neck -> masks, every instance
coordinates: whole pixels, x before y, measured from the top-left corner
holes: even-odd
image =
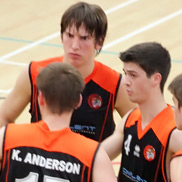
[[[58,115],[60,114],[46,114],[42,115],[42,119],[47,125],[50,131],[54,131],[61,130],[67,127],[69,127],[71,118],[71,113],[61,113],[63,114]]]
[[[76,68],[81,74],[83,79],[87,78],[93,71],[94,69],[95,64],[94,59],[95,58],[91,58],[89,61],[85,62],[83,60],[82,62],[70,60],[70,59],[65,56],[67,55],[64,55],[63,62],[66,62],[70,64]]]
[[[87,78],[93,71],[94,69],[94,62],[90,63],[88,64],[90,65],[84,65],[76,67],[75,67],[81,74],[83,79]]]

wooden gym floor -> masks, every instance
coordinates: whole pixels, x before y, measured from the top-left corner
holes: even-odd
[[[60,29],[60,20],[63,13],[70,5],[77,2],[76,0],[63,1],[57,0],[26,0],[8,0],[8,1],[2,0],[0,8],[0,104],[11,90],[12,89],[19,74],[24,67],[28,65],[31,60],[42,60],[51,57],[63,55],[63,51],[59,33]],[[108,29],[108,33],[102,52],[96,59],[102,62],[116,70],[122,73],[122,64],[118,57],[118,53],[137,43],[148,41],[156,41],[160,43],[169,50],[172,60],[172,69],[167,82],[166,85],[164,94],[167,102],[172,104],[171,96],[166,88],[170,80],[178,74],[182,72],[182,38],[181,34],[182,30],[182,0],[176,0],[111,0],[113,1],[105,0],[98,1],[96,0],[87,0],[86,2],[98,4],[104,9],[108,17],[108,21],[109,25]],[[18,123],[29,122],[28,106],[16,121]],[[113,164],[116,174],[118,170],[120,160],[118,156],[113,162]],[[119,116],[115,112],[115,117],[116,123],[120,122]]]

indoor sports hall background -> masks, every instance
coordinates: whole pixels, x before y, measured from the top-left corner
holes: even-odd
[[[30,61],[35,60],[42,60],[50,57],[61,56],[63,52],[60,36],[60,20],[63,13],[71,4],[79,2],[75,0],[64,1],[60,0],[15,0],[7,0],[9,1],[2,0],[0,4],[0,104],[11,90],[12,89],[19,74]],[[156,41],[160,43],[169,50],[172,60],[172,69],[165,88],[165,97],[168,103],[172,104],[171,96],[169,92],[166,88],[170,80],[182,71],[182,0],[127,0],[99,0],[85,0],[86,2],[98,4],[104,9],[108,17],[108,32],[103,49],[100,55],[95,58],[99,61],[102,62],[116,70],[122,73],[122,64],[118,57],[119,52],[124,50],[133,45],[139,43],[146,41]],[[28,106],[16,122],[18,123],[25,122],[29,122]],[[112,162],[116,171],[118,170],[120,160],[119,157]],[[121,121],[116,112],[115,117],[116,123]]]

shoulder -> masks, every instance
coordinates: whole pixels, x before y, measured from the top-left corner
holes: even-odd
[[[77,148],[83,148],[81,149],[85,148],[89,149],[93,149],[93,148],[98,146],[98,142],[92,139],[86,137],[78,133],[76,133],[70,130],[70,138],[72,138],[72,141],[77,142],[78,142],[79,147]]]
[[[180,156],[182,156],[182,149],[180,150],[173,155],[173,157]]]
[[[30,135],[34,135],[32,134],[38,131],[36,130],[40,127],[35,127],[40,124],[37,121],[36,123],[32,123],[18,124],[12,123],[7,125],[6,134],[6,140],[11,141],[13,144],[13,141],[16,142],[19,140],[19,141],[26,138],[27,137],[32,136]]]
[[[2,157],[3,153],[2,155],[3,150],[4,136],[6,127],[4,126],[0,128],[0,162],[2,159]]]
[[[182,154],[182,139],[181,141],[182,135],[182,131],[177,129],[176,127],[171,133],[170,137],[169,148],[168,148],[173,155],[175,154],[176,155]]]
[[[69,134],[69,138],[67,138],[67,139],[72,142],[69,143],[74,146],[75,146],[75,150],[78,150],[78,153],[82,153],[82,155],[87,155],[88,152],[90,152],[90,154],[94,154],[96,151],[99,145],[100,144],[96,141],[92,139],[86,137],[78,133],[76,133],[70,130]],[[79,150],[82,149],[81,151]]]
[[[115,76],[119,76],[120,74],[120,73],[108,66],[100,62],[96,61],[95,60],[95,64],[96,68],[100,71],[99,72],[101,71],[101,73],[106,74],[112,75]]]
[[[54,58],[49,58],[44,60],[38,61],[31,61],[30,65],[29,65],[31,69],[38,66],[45,67],[49,64],[55,62],[62,62],[63,61],[63,57],[52,57]]]
[[[96,154],[99,147],[99,143],[96,141],[86,137],[80,134],[74,132],[70,130],[69,134],[66,137],[66,138],[69,142],[69,144],[72,148],[72,154],[74,154],[81,160],[85,163],[87,163],[89,167],[90,166],[92,165],[93,159]]]
[[[123,119],[126,124],[125,126],[127,127],[131,127],[130,126],[135,124],[135,122],[139,120],[141,117],[141,113],[139,108],[137,107],[133,109],[132,109],[129,111],[128,112],[124,117]]]
[[[91,79],[99,85],[104,88],[108,90],[109,92],[114,93],[115,93],[116,90],[119,86],[121,78],[121,74],[120,73],[105,65],[97,61],[95,61],[95,73],[93,75]]]
[[[64,57],[52,57],[54,58],[45,59],[47,60],[36,61],[32,61],[29,65],[29,72],[30,76],[32,79],[33,80],[34,80],[43,68],[44,68],[51,63],[56,62],[62,62],[63,58]]]

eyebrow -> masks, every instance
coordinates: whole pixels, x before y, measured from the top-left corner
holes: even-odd
[[[125,70],[123,67],[123,71],[125,72],[134,73],[138,74],[137,73],[135,70]]]

